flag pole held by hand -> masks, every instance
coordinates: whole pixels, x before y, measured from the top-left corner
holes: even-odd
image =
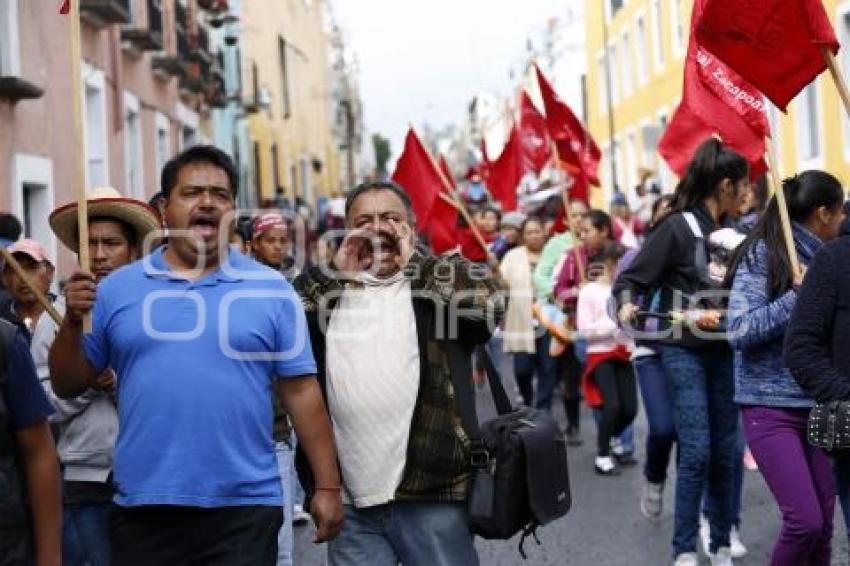
[[[90,267],[86,181],[84,162],[84,142],[82,118],[81,36],[80,27],[80,0],[71,0],[70,24],[72,88],[73,124],[74,145],[76,149],[76,174],[74,178],[77,188],[78,207],[79,263],[82,270],[89,271]],[[83,331],[87,334],[92,332],[92,325],[91,314],[87,313],[83,318]]]
[[[61,325],[62,317],[40,289],[35,284],[20,264],[8,250],[0,246],[0,254],[5,262],[13,269],[17,275],[31,291],[50,317],[55,321],[57,325]]]
[[[800,266],[794,242],[790,218],[783,189],[777,177],[778,173],[778,161],[773,143],[770,138],[766,138],[767,155],[769,166],[768,177],[772,190],[777,201],[785,243],[794,276],[797,277],[801,274]]]

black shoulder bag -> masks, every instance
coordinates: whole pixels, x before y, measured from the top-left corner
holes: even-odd
[[[468,498],[470,525],[473,533],[486,539],[508,539],[521,532],[519,552],[526,559],[523,546],[526,538],[531,535],[539,542],[536,535],[537,528],[565,515],[570,510],[571,500],[565,438],[556,422],[548,412],[526,407],[513,409],[495,366],[485,350],[483,357],[490,387],[498,416],[482,424],[478,423],[473,386],[470,377],[470,352],[457,342],[446,341],[458,410],[465,430],[471,441],[472,480]]]

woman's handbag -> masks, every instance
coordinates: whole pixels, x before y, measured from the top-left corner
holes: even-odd
[[[807,428],[807,438],[810,445],[821,448],[829,452],[850,449],[850,401],[833,401],[825,403],[817,403],[809,414]]]

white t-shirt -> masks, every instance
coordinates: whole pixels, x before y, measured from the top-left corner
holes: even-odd
[[[378,280],[366,276],[360,277],[365,286],[345,289],[332,316],[327,333],[326,372],[327,396],[344,485],[343,498],[358,507],[368,507],[382,504],[392,500],[404,472],[409,433],[420,381],[419,350],[409,282],[399,274],[387,280]]]

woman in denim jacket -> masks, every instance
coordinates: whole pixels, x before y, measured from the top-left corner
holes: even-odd
[[[807,416],[813,402],[801,389],[782,362],[783,340],[803,275],[793,273],[782,233],[777,202],[772,200],[762,218],[738,250],[730,275],[734,274],[728,326],[729,339],[734,351],[735,400],[742,408],[744,434],[753,455],[782,512],[784,525],[773,549],[771,565],[830,564],[835,488],[830,459],[824,452],[808,445],[806,438]],[[837,237],[844,214],[842,208],[844,194],[840,182],[830,174],[819,171],[808,171],[782,183],[788,205],[796,251],[803,273],[816,252],[824,243]]]

